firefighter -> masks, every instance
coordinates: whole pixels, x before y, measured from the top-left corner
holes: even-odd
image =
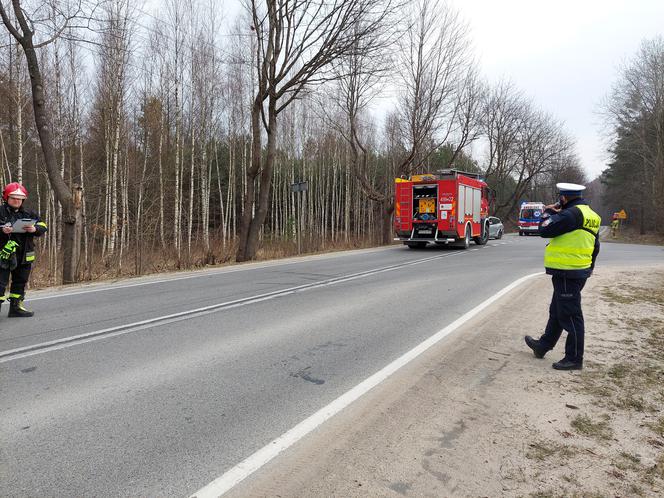
[[[611,223],[611,234],[614,239],[617,237],[617,232],[619,227],[619,223],[620,223],[618,218],[614,218]]]
[[[11,286],[9,295],[10,307],[8,317],[32,317],[34,313],[26,309],[23,304],[25,293],[25,287],[30,275],[32,264],[35,258],[34,245],[34,237],[42,236],[47,230],[46,224],[40,219],[38,214],[23,207],[24,201],[28,198],[28,193],[25,187],[19,183],[10,183],[2,191],[3,203],[0,207],[0,225],[2,229],[0,233],[0,305],[7,299],[5,292],[11,276]],[[34,220],[34,224],[27,224],[22,232],[12,232],[12,225],[19,220]]]
[[[558,183],[557,187],[559,192],[559,203],[545,207],[545,212],[539,224],[539,233],[541,237],[552,239],[546,247],[544,258],[546,273],[552,276],[553,295],[549,310],[549,317],[544,334],[537,341],[530,336],[525,336],[525,342],[537,358],[543,358],[546,353],[554,348],[563,331],[567,332],[564,358],[551,366],[558,370],[581,370],[583,365],[584,341],[584,321],[581,305],[581,292],[588,278],[592,273],[600,247],[598,235],[601,219],[582,197],[585,186],[569,183]]]

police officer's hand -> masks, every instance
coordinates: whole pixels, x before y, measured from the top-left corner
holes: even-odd
[[[24,230],[28,233],[32,233],[36,232],[36,227],[32,225],[30,226],[25,226]]]
[[[11,225],[4,225],[6,226],[2,226],[2,229],[3,233],[8,234],[9,234],[12,232],[12,228]]]
[[[556,213],[560,212],[561,210],[560,204],[556,203],[554,204],[546,205],[544,210],[548,210],[553,212]]]

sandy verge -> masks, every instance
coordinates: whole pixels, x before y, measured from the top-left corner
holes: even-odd
[[[584,290],[584,311],[586,318],[586,368],[581,372],[556,372],[550,364],[563,356],[564,335],[556,350],[540,361],[523,344],[523,334],[539,335],[546,321],[552,286],[545,275],[523,285],[428,352],[235,488],[228,496],[330,496],[341,497],[388,496],[515,496],[553,497],[664,496],[664,266],[636,270],[599,268]]]

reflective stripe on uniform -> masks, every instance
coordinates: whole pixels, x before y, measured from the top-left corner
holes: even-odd
[[[595,239],[600,227],[601,219],[588,205],[578,205],[577,207],[581,212],[583,216],[583,227],[553,238],[546,248],[544,258],[544,267],[552,269],[570,270],[585,269],[589,268],[592,264],[592,255],[594,251]]]
[[[591,248],[583,247],[579,248],[571,247],[558,247],[556,250],[557,253],[562,254],[585,254],[592,255],[594,248],[594,237],[593,239],[593,247]]]

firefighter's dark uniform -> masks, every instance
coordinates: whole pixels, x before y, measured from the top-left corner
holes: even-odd
[[[28,281],[33,263],[35,259],[34,237],[42,236],[47,230],[46,224],[42,221],[37,213],[23,208],[23,206],[17,209],[11,207],[5,202],[0,208],[0,225],[11,224],[20,219],[31,219],[36,220],[34,233],[14,233],[6,234],[0,229],[0,249],[5,247],[10,240],[18,244],[14,253],[9,259],[0,259],[0,304],[9,298],[11,306],[10,315],[14,316],[33,315],[23,308],[23,300],[25,296],[25,287]],[[4,295],[11,276],[11,286],[9,296]]]
[[[545,263],[546,273],[552,276],[553,295],[549,310],[549,317],[544,334],[536,341],[528,336],[525,341],[533,350],[536,356],[541,358],[550,350],[554,348],[561,335],[563,330],[568,331],[565,346],[565,358],[552,366],[558,369],[577,369],[582,367],[584,350],[584,337],[585,329],[581,303],[581,292],[594,267],[600,246],[598,235],[601,219],[588,205],[584,199],[577,197],[570,200],[558,214],[551,210],[546,210],[539,226],[539,234],[545,238],[552,238],[545,251]]]

